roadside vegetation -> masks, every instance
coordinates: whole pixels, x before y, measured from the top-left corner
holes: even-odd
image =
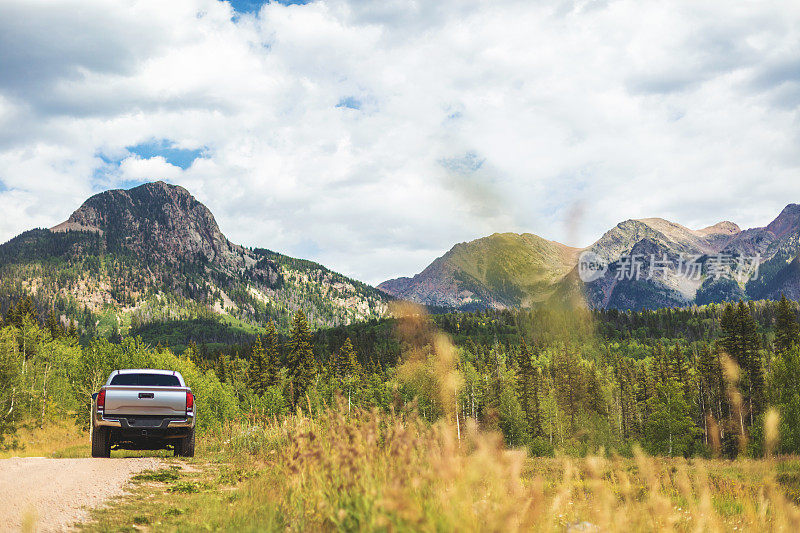
[[[694,530],[797,530],[800,498],[799,419],[800,350],[796,303],[788,301],[715,306],[700,309],[600,315],[586,311],[545,311],[454,314],[429,317],[417,308],[397,308],[394,319],[313,332],[301,311],[286,336],[267,323],[254,342],[210,354],[191,344],[181,353],[134,338],[81,340],[54,320],[40,317],[28,298],[6,311],[0,331],[0,406],[4,454],[78,456],[86,452],[57,421],[74,420],[78,432],[87,425],[90,396],[115,368],[153,367],[180,370],[197,396],[199,419],[198,456],[189,462],[166,458],[167,469],[137,477],[132,495],[97,513],[85,529],[222,530],[563,530],[567,528]]]
[[[343,398],[337,407],[317,417],[297,415],[256,424],[229,423],[207,434],[197,458],[187,463],[175,461],[162,470],[136,475],[131,495],[94,514],[94,520],[80,527],[84,531],[202,531],[331,531],[564,531],[570,528],[586,531],[796,531],[800,524],[800,463],[797,459],[727,460],[654,458],[637,451],[631,459],[605,453],[583,457],[529,458],[524,450],[507,449],[498,434],[484,432],[470,423],[459,437],[455,427],[442,421],[431,425],[412,412],[396,414],[348,410]]]
[[[31,424],[20,424],[14,433],[7,436],[5,446],[0,452],[0,459],[12,457],[54,457],[61,458],[88,457],[90,448],[88,431],[85,431],[75,423],[74,416],[68,416],[63,420],[48,420],[43,426],[35,422]]]

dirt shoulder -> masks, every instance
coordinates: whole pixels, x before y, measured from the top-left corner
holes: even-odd
[[[124,493],[126,485],[131,476],[141,471],[157,469],[164,464],[160,458],[58,459],[32,457],[0,459],[0,531],[19,531],[24,522],[33,525],[34,531],[63,531],[71,525],[88,517],[90,510]]]

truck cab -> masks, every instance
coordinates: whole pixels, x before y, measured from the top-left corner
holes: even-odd
[[[113,370],[104,386],[92,396],[91,436],[93,457],[110,457],[111,449],[147,450],[164,449],[173,449],[176,456],[190,457],[194,455],[196,414],[194,395],[179,372],[168,370],[142,369]]]

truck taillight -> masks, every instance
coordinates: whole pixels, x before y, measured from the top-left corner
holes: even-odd
[[[186,408],[187,412],[193,410],[194,401],[194,397],[192,393],[187,391],[186,394]]]
[[[97,408],[100,409],[104,409],[105,403],[105,397],[106,393],[105,389],[101,389],[97,397]]]

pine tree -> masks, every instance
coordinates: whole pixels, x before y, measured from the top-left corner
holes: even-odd
[[[57,339],[63,336],[65,332],[63,327],[60,323],[56,315],[55,309],[53,308],[47,317],[46,322],[46,326],[50,333],[53,339]]]
[[[263,395],[267,387],[265,371],[266,369],[266,354],[261,341],[261,337],[258,336],[255,342],[252,355],[248,369],[248,385],[257,395]]]
[[[739,348],[737,355],[739,358],[738,363],[744,368],[750,367],[750,359],[757,355],[759,347],[758,327],[756,322],[751,313],[749,306],[742,301],[740,301],[737,307],[736,314],[738,334]]]
[[[341,377],[357,377],[362,373],[362,369],[350,339],[348,336],[339,352],[339,359],[341,362]]]
[[[278,335],[273,323],[269,322],[266,327],[265,342],[264,348],[265,352],[263,372],[264,378],[264,382],[267,387],[275,385],[278,383],[280,368],[280,359]]]
[[[607,407],[603,395],[603,390],[597,370],[594,364],[588,361],[582,376],[582,382],[584,391],[584,407],[599,414],[604,416],[608,414]]]
[[[553,376],[556,398],[565,414],[569,416],[570,430],[574,430],[579,407],[585,398],[586,386],[579,358],[570,348],[565,348],[554,353],[553,368]]]
[[[538,368],[534,367],[529,349],[523,339],[519,350],[516,355],[518,371],[517,390],[520,403],[524,412],[530,437],[536,437],[542,435],[539,407],[539,392],[541,380]]]
[[[353,389],[362,380],[363,374],[363,370],[359,362],[351,341],[348,336],[338,352],[334,357],[333,373],[336,380],[347,391],[348,409],[349,413]]]
[[[293,319],[291,338],[289,345],[288,362],[291,391],[291,401],[296,406],[314,382],[317,370],[311,342],[311,336],[306,317],[302,310],[298,310]]]
[[[617,365],[617,379],[619,383],[620,391],[621,427],[624,438],[636,437],[640,434],[637,413],[637,405],[635,379],[633,372],[630,365],[626,359],[618,359]]]
[[[731,303],[726,303],[724,307],[720,320],[721,332],[719,343],[726,352],[733,357],[739,343],[737,336],[738,331],[737,324],[737,316],[736,311]]]
[[[358,360],[350,339],[348,336],[339,351],[334,353],[331,361],[331,365],[334,377],[340,381],[348,377],[357,376],[361,374],[363,370]]]
[[[663,383],[673,375],[670,363],[670,358],[667,351],[662,343],[659,341],[656,345],[653,352],[654,364],[654,377],[659,383]]]
[[[217,361],[216,372],[219,380],[224,383],[233,383],[233,364],[228,353],[222,353]]]
[[[795,345],[800,344],[800,328],[798,325],[797,317],[793,307],[783,294],[777,306],[776,315],[776,349],[779,354],[785,353]]]
[[[712,351],[708,345],[703,345],[698,355],[697,364],[700,409],[703,418],[702,423],[704,434],[704,443],[709,444],[709,437],[708,416],[712,416],[717,422],[722,420],[728,415],[723,411],[724,397],[724,385],[718,352]]]
[[[190,341],[186,349],[181,356],[190,361],[199,367],[201,363],[200,353],[198,349],[197,345],[194,341]]]
[[[691,408],[692,404],[690,400],[692,396],[692,388],[693,384],[690,372],[689,364],[680,346],[676,344],[672,351],[669,361],[670,374],[672,378],[676,380],[682,388],[684,393],[684,397]]]
[[[749,421],[751,426],[763,407],[765,380],[759,352],[759,340],[756,323],[752,316],[749,308],[744,302],[740,301],[737,307],[737,324],[739,339],[739,348],[736,354],[737,362],[746,373],[747,399],[749,410]]]
[[[190,359],[198,368],[202,368],[206,365],[205,357],[207,353],[204,354],[205,350],[198,347],[195,341],[191,341],[188,347],[192,348],[192,351]],[[202,347],[205,348],[205,346]]]
[[[9,307],[5,320],[7,324],[21,327],[26,317],[27,317],[32,321],[36,321],[38,317],[38,313],[32,301],[30,294],[28,294],[20,298],[20,299],[15,306]]]
[[[641,361],[638,365],[637,394],[637,405],[642,418],[641,426],[644,426],[651,413],[648,401],[655,393],[656,385],[662,382],[659,380],[660,374],[654,365],[648,365],[645,361]]]
[[[671,375],[677,382],[683,386],[687,384],[689,374],[688,365],[680,346],[676,345],[673,349],[669,361],[669,366]]]
[[[739,366],[744,375],[741,382],[746,388],[746,401],[749,413],[748,422],[751,426],[763,408],[764,398],[764,374],[759,349],[760,343],[758,333],[757,324],[750,311],[749,306],[740,300],[737,306],[726,304],[721,318],[722,334],[720,344]]]
[[[331,359],[331,367],[333,375],[336,379],[342,379],[345,375],[346,360],[344,350],[345,352],[345,345],[343,344],[338,351],[334,352],[334,353]],[[349,338],[347,338],[346,342],[349,342]],[[352,346],[349,347],[352,349]]]

